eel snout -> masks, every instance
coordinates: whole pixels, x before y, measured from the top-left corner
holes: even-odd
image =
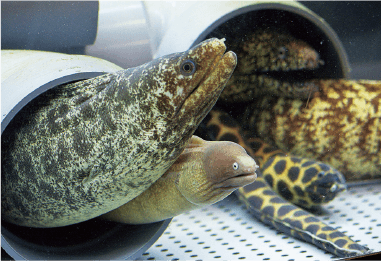
[[[197,69],[201,73],[198,76],[197,84],[185,91],[184,95],[184,99],[176,114],[177,118],[187,118],[187,115],[200,115],[201,121],[204,117],[214,105],[227,82],[230,78],[234,70],[237,63],[237,58],[235,53],[231,51],[225,53],[226,47],[223,40],[213,39],[206,41],[206,46],[201,46],[195,53],[191,53]],[[187,60],[190,57],[186,57]]]
[[[237,144],[232,142],[225,141],[222,147],[221,144],[219,150],[211,150],[211,154],[206,157],[206,163],[205,161],[209,181],[217,188],[230,190],[234,190],[240,187],[254,182],[258,175],[254,172],[258,169],[258,166],[252,157],[247,154],[244,148]]]

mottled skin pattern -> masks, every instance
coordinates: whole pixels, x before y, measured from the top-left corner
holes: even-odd
[[[260,95],[267,94],[280,96],[307,98],[310,92],[314,92],[318,91],[318,87],[314,83],[304,79],[314,73],[312,71],[325,63],[320,59],[319,54],[306,43],[293,37],[283,29],[275,28],[261,28],[252,33],[248,33],[244,39],[235,41],[230,43],[231,48],[236,51],[238,59],[237,67],[220,97],[220,101],[231,102],[239,102],[250,101]],[[293,81],[285,81],[284,78],[286,78]],[[287,72],[286,75],[279,72]],[[292,70],[297,73],[291,73]]]
[[[9,222],[24,226],[39,227],[55,227],[77,223],[100,215],[121,206],[141,193],[157,180],[175,161],[182,152],[197,126],[213,106],[236,65],[236,56],[232,51],[224,54],[226,47],[222,40],[210,39],[185,52],[169,55],[138,67],[55,88],[46,92],[27,105],[13,120],[2,135],[2,218]]]
[[[342,80],[315,80],[321,91],[316,93],[308,100],[280,98],[276,99],[267,96],[248,109],[248,126],[251,126],[251,131],[256,133],[267,142],[273,143],[278,147],[295,155],[299,155],[320,160],[340,170],[345,176],[347,180],[362,180],[372,178],[381,178],[381,81],[357,81],[340,79]]]
[[[315,245],[340,257],[349,256],[368,253],[369,249],[356,243],[344,234],[320,221],[312,214],[294,205],[278,195],[287,197],[292,189],[287,185],[295,183],[291,180],[293,176],[286,168],[280,173],[276,173],[272,167],[274,162],[278,163],[287,159],[289,162],[298,163],[291,166],[294,168],[300,168],[298,172],[299,179],[307,187],[317,181],[334,178],[336,181],[332,183],[326,191],[319,190],[317,194],[320,194],[319,199],[327,193],[327,197],[331,199],[341,190],[337,189],[332,192],[331,188],[342,184],[342,178],[341,174],[326,164],[289,155],[285,156],[283,152],[270,147],[257,139],[250,138],[246,139],[239,124],[226,113],[216,110],[212,110],[201,125],[198,131],[202,133],[210,139],[217,140],[227,140],[235,142],[239,144],[259,163],[260,171],[257,171],[258,177],[256,181],[238,190],[237,194],[254,216],[263,222],[287,234]],[[280,190],[272,188],[267,181],[269,181],[269,175],[278,185],[281,180],[286,181],[285,186]],[[317,202],[312,194],[310,199],[316,206]],[[305,174],[312,170],[313,174]],[[298,198],[297,192],[293,197]],[[320,168],[319,172],[314,171],[318,168]],[[302,181],[308,177],[309,180]],[[260,142],[263,146],[258,146]],[[279,195],[273,191],[279,192]]]
[[[369,177],[369,164],[379,168],[380,153],[379,114],[379,90],[374,89],[379,83],[370,85],[362,81],[353,82],[339,79],[335,80],[316,80],[315,70],[324,65],[317,52],[307,44],[282,31],[266,28],[249,34],[246,38],[232,40],[228,45],[237,53],[238,59],[237,67],[222,94],[218,104],[222,109],[239,121],[239,125],[234,125],[233,120],[226,115],[221,119],[212,112],[201,125],[200,132],[209,132],[209,139],[234,141],[244,147],[259,163],[262,173],[254,183],[238,191],[239,196],[257,218],[292,236],[306,240],[340,257],[367,253],[369,249],[354,242],[338,231],[318,221],[314,216],[290,203],[291,202],[306,209],[312,209],[331,200],[345,188],[343,175],[326,163],[331,164],[341,170],[342,164],[335,165],[326,158],[315,157],[311,153],[321,152],[325,149],[324,154],[328,156],[333,154],[329,147],[320,149],[321,144],[329,144],[333,149],[336,145],[328,140],[333,132],[344,147],[349,144],[347,151],[335,150],[335,159],[343,162],[349,155],[360,158],[364,164],[358,165],[363,168],[362,179]],[[346,126],[333,123],[340,116],[350,124],[361,123],[351,137],[345,136],[347,131]],[[255,135],[260,135],[264,138],[276,132],[275,142],[284,143],[283,151],[265,143]],[[335,104],[351,113],[348,117],[341,115],[341,111],[327,107]],[[302,158],[286,153],[290,150],[289,143],[296,147],[295,154],[304,157]],[[321,136],[315,136],[303,129],[319,130]],[[366,105],[366,109],[357,110],[353,105],[358,103]],[[299,114],[306,118],[287,123],[291,119],[295,119]],[[326,103],[324,89],[328,90],[330,97]],[[315,160],[304,159],[305,155],[311,155]],[[338,90],[332,91],[330,85],[336,85]],[[324,105],[325,112],[315,110]],[[325,120],[317,121],[318,116],[326,117]],[[308,108],[309,112],[301,113],[304,107]],[[291,101],[289,106],[284,106],[285,101]],[[285,199],[279,198],[274,192],[275,191]],[[347,86],[354,84],[356,90]],[[364,144],[365,140],[371,140],[376,143],[368,142]],[[243,127],[244,137],[239,127]],[[358,139],[364,143],[359,146]],[[324,163],[315,161],[320,158]],[[299,128],[305,131],[299,134]],[[262,117],[254,118],[254,114]],[[260,112],[264,107],[266,112]],[[245,144],[245,138],[250,146]],[[363,150],[364,146],[370,147]],[[320,101],[314,100],[320,97]]]
[[[126,204],[102,216],[103,218],[108,220],[132,224],[138,224],[155,222],[179,215],[184,212],[203,207],[214,203],[221,200],[230,194],[239,187],[252,183],[257,177],[255,171],[258,167],[255,161],[246,152],[241,146],[235,143],[227,141],[206,141],[194,135],[188,145],[173,165],[151,186],[141,194]]]

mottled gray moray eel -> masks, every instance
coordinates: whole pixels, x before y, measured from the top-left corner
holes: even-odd
[[[184,149],[196,128],[215,103],[236,65],[236,55],[232,52],[225,53],[226,47],[223,40],[210,39],[185,52],[173,54],[154,60],[141,66],[54,88],[41,95],[25,106],[14,118],[2,135],[2,171],[1,176],[2,216],[3,220],[23,226],[38,227],[53,227],[69,225],[96,217],[119,207],[142,193],[168,170]]]
[[[207,139],[218,140],[227,140],[239,143],[261,165],[257,180],[251,184],[239,189],[237,194],[256,218],[291,236],[311,243],[340,257],[369,253],[369,248],[356,243],[344,234],[320,221],[312,214],[306,211],[315,209],[323,203],[329,202],[340,192],[346,188],[344,174],[348,180],[375,178],[381,174],[381,129],[381,83],[377,81],[355,81],[340,79],[333,80],[323,79],[306,79],[302,76],[324,65],[317,52],[306,43],[295,38],[283,30],[272,28],[265,28],[247,34],[245,39],[232,40],[226,44],[237,53],[238,61],[236,69],[217,102],[218,108],[214,108],[201,124],[197,134]],[[295,78],[291,82],[288,73]],[[238,113],[235,108],[241,109]],[[239,102],[239,106],[233,105]]]

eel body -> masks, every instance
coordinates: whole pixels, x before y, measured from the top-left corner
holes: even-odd
[[[184,149],[196,128],[215,103],[236,65],[236,55],[232,52],[226,52],[225,40],[209,39],[187,51],[166,56],[152,61],[141,66],[54,88],[41,95],[28,104],[21,110],[7,127],[2,135],[2,220],[23,226],[38,227],[53,227],[69,225],[93,218],[110,211],[126,203],[140,194],[156,181],[173,164]]]
[[[322,249],[341,257],[365,254],[369,252],[368,248],[357,243],[341,232],[319,220],[312,214],[297,206],[301,206],[306,209],[310,209],[330,201],[345,188],[343,176],[338,171],[323,163],[286,154],[280,150],[270,146],[259,139],[245,136],[239,124],[225,112],[213,109],[208,115],[198,129],[207,138],[215,140],[226,140],[238,143],[258,162],[260,168],[257,172],[258,176],[255,182],[240,188],[236,191],[239,198],[244,203],[255,218],[291,236],[313,244]]]
[[[180,156],[172,166],[150,187],[137,197],[120,207],[102,216],[103,219],[132,224],[138,224],[155,222],[175,216],[187,211],[209,205],[221,200],[238,188],[253,182],[257,177],[255,171],[257,168],[256,162],[251,158],[241,146],[235,143],[226,141],[206,141],[194,135],[188,145]]]
[[[309,100],[281,98],[277,99],[267,96],[248,109],[249,126],[252,126],[251,130],[267,142],[271,143],[283,150],[293,154],[315,159],[322,161],[338,169],[344,174],[347,181],[381,178],[381,82],[373,80],[350,80],[341,79],[337,80],[315,80],[316,84],[321,91],[315,93]]]
[[[217,105],[225,114],[214,109],[200,126],[198,135],[206,134],[204,138],[237,142],[253,156],[260,166],[257,180],[252,184],[238,190],[237,194],[255,217],[289,235],[313,244],[340,257],[364,254],[369,252],[368,248],[355,242],[337,230],[321,222],[312,214],[308,212],[331,200],[339,193],[345,189],[345,179],[341,172],[347,173],[347,169],[340,167],[352,165],[345,163],[349,156],[360,158],[357,162],[362,161],[353,172],[362,167],[364,171],[356,174],[359,179],[369,178],[369,171],[379,170],[380,151],[379,116],[380,110],[379,83],[372,84],[362,81],[352,81],[340,79],[323,80],[318,78],[318,71],[325,63],[314,48],[286,32],[271,28],[262,28],[239,39],[234,39],[227,44],[237,53],[238,61],[237,68],[223,91]],[[361,123],[355,131],[345,137],[345,130],[357,122]],[[353,105],[357,103],[364,104],[365,108],[357,109]],[[331,144],[334,139],[340,140],[341,144]],[[313,136],[317,128],[321,136]],[[336,124],[337,118],[343,119],[340,124]],[[323,151],[325,157],[316,157]],[[345,145],[349,149],[341,150]],[[318,121],[319,117],[326,120]],[[354,88],[348,88],[352,83]],[[359,145],[359,139],[363,144]]]

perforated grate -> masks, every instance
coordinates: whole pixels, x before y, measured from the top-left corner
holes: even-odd
[[[331,254],[323,251],[310,244],[295,239],[273,229],[254,219],[234,194],[212,206],[186,213],[174,218],[170,225],[156,243],[141,256],[140,260],[209,259],[286,260],[331,260],[336,258]],[[343,232],[360,243],[367,246],[375,251],[381,251],[381,184],[361,187],[353,187],[325,207],[329,214],[319,218],[333,227],[339,228]]]

